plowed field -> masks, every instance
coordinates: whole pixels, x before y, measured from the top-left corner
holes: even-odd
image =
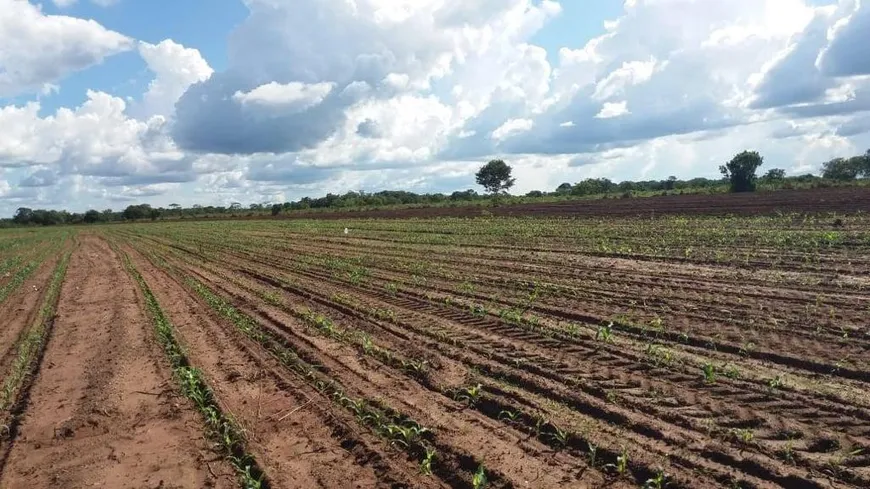
[[[507,217],[156,223],[0,234],[0,341],[0,487],[362,487],[557,488],[569,487],[780,488],[870,487],[870,216],[855,212],[836,215],[782,213],[765,217],[678,216],[586,218]]]

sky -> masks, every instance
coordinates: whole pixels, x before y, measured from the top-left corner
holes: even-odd
[[[499,157],[513,166],[518,194],[602,176],[615,181],[718,176],[718,166],[743,150],[758,150],[766,160],[762,169],[783,168],[790,174],[817,172],[824,160],[864,153],[870,146],[870,0],[29,0],[0,0],[0,215],[12,215],[17,208],[120,209],[135,203],[217,205],[282,202],[351,191],[408,190],[418,192],[449,192],[476,187],[473,174],[486,161]]]

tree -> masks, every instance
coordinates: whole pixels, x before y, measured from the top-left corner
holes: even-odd
[[[24,224],[30,224],[33,220],[34,214],[33,210],[29,208],[22,207],[17,209],[12,221],[19,225]]]
[[[668,179],[663,182],[663,186],[664,190],[674,190],[676,182],[678,180],[676,176],[669,176]]]
[[[99,221],[101,217],[100,212],[95,210],[89,210],[84,214],[83,221],[86,223],[95,223]]]
[[[157,210],[151,208],[150,204],[142,204],[140,205],[131,205],[124,209],[122,216],[126,220],[133,220],[142,219],[150,217],[156,220],[156,217],[152,217],[152,210]]]
[[[730,181],[730,192],[750,192],[755,190],[756,180],[757,180],[756,171],[763,163],[763,158],[755,151],[745,151],[736,155],[731,161],[724,165],[720,166],[720,171],[726,179]]]
[[[863,169],[864,157],[854,157],[849,159],[838,157],[824,163],[822,169],[822,176],[827,179],[843,181],[852,180],[856,179]]]
[[[862,173],[865,178],[870,178],[870,150],[869,148],[863,156]]]
[[[506,191],[514,185],[515,179],[511,177],[512,168],[502,160],[492,160],[479,169],[476,175],[476,182],[492,194],[497,194],[501,192]]]
[[[769,169],[762,178],[766,181],[771,182],[778,181],[782,181],[785,177],[785,170],[781,169]]]
[[[559,194],[566,194],[570,193],[573,186],[572,184],[566,182],[559,185],[556,189],[556,193]]]
[[[281,204],[276,203],[271,206],[271,214],[272,216],[276,216],[280,214],[283,209],[283,205]]]

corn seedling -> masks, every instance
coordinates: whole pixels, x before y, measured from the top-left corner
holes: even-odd
[[[488,480],[486,474],[485,468],[484,464],[481,463],[476,471],[473,475],[472,480],[472,485],[474,489],[482,489],[487,486]]]
[[[426,447],[425,450],[425,455],[423,459],[420,464],[420,472],[424,475],[432,475],[432,463],[436,454],[436,450],[432,448]]]
[[[714,384],[716,381],[716,369],[714,365],[710,362],[705,362],[701,367],[705,383],[710,384]]]
[[[482,392],[482,384],[476,384],[475,386],[471,386],[461,389],[455,396],[456,401],[464,402],[470,406],[474,405],[478,400]]]
[[[595,339],[598,341],[601,341],[605,343],[612,341],[613,334],[613,327],[614,323],[610,322],[609,324],[600,326],[598,328]]]

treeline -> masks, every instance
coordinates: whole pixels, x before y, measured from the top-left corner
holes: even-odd
[[[472,189],[445,194],[441,193],[419,194],[407,191],[349,192],[340,195],[331,193],[319,198],[305,197],[297,201],[281,203],[255,203],[245,207],[237,202],[227,206],[207,206],[197,205],[187,208],[174,204],[165,207],[153,207],[147,204],[131,205],[120,211],[108,209],[102,211],[92,210],[82,213],[72,213],[65,211],[19,208],[12,219],[0,219],[0,227],[36,225],[54,225],[147,220],[250,216],[267,214],[278,215],[283,213],[313,209],[341,209],[395,206],[423,206],[460,205],[497,199],[504,203],[555,200],[596,196],[628,198],[640,195],[671,193],[728,192],[729,181],[727,177],[718,179],[698,178],[682,180],[672,176],[664,180],[630,181],[614,182],[606,178],[592,178],[573,183],[565,182],[550,192],[532,191],[523,196],[509,196],[498,194],[481,194]],[[754,189],[756,183],[765,190],[832,186],[860,178],[870,178],[870,149],[866,154],[847,158],[836,158],[823,164],[821,177],[810,174],[786,177],[783,169],[772,169],[758,177],[754,176],[755,168],[761,164],[760,158],[750,172]],[[758,159],[757,153],[751,153]]]

